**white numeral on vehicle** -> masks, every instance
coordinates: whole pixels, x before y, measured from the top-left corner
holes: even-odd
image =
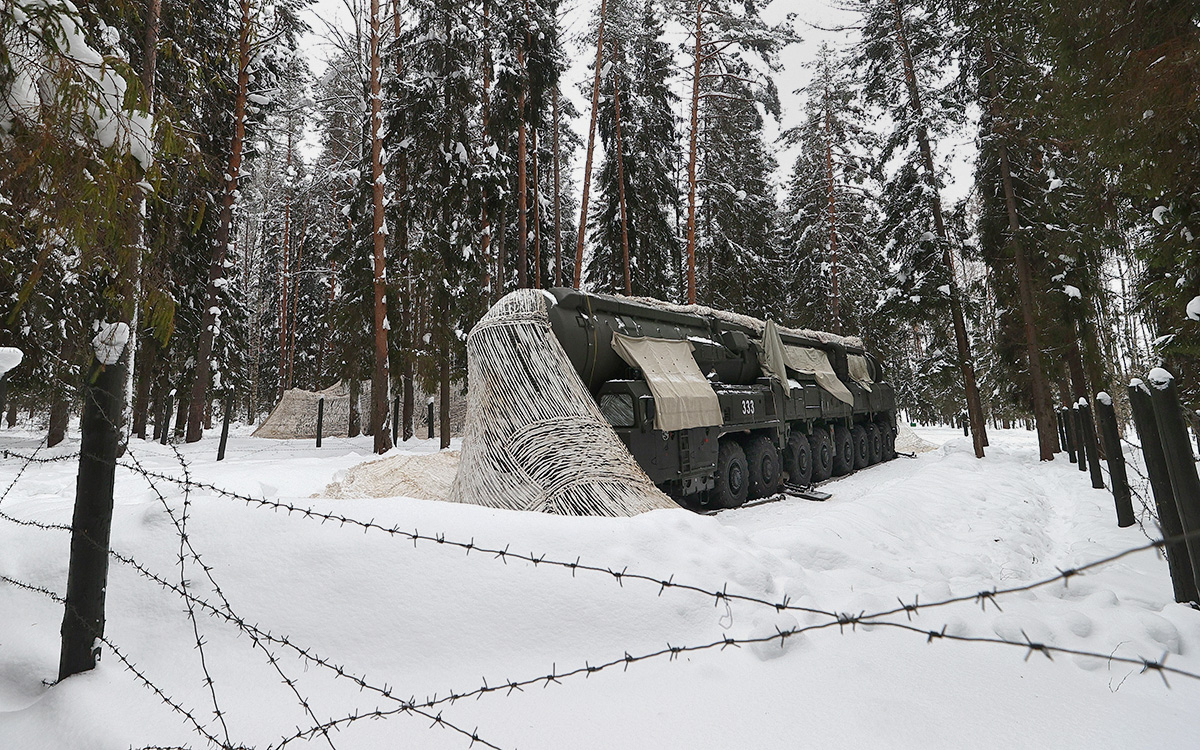
[[[755,412],[755,405],[753,400],[743,400],[742,405],[742,411],[743,415],[753,415]]]

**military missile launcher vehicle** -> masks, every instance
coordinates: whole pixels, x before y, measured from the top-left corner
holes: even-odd
[[[549,309],[550,327],[605,417],[651,480],[680,503],[710,508],[728,508],[777,493],[784,484],[803,487],[895,457],[896,420],[894,391],[884,378],[883,365],[856,340],[822,332],[788,329],[766,321],[696,306],[682,306],[651,299],[616,297],[557,287],[549,291],[556,302]]]

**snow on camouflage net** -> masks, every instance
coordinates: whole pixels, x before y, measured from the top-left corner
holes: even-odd
[[[467,419],[459,468],[448,500],[491,507],[576,515],[631,516],[648,510],[679,507],[651,482],[602,415],[550,328],[546,296],[535,290],[518,290],[504,297],[481,319],[468,336],[468,394]]]

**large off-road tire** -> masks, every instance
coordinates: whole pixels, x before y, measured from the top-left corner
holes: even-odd
[[[745,452],[749,475],[749,485],[748,498],[752,500],[771,496],[778,492],[782,477],[782,467],[779,452],[771,440],[764,435],[750,439],[746,446]]]
[[[711,505],[720,508],[737,508],[746,502],[749,486],[749,473],[745,454],[741,446],[734,440],[727,438],[720,441],[714,489],[710,490]]]
[[[791,485],[807,486],[812,482],[813,466],[810,440],[805,434],[798,432],[792,432],[785,448],[784,466],[788,474],[788,480]]]
[[[833,475],[842,476],[850,473],[854,467],[854,442],[850,430],[842,425],[836,425],[833,429],[834,457],[833,464]]]
[[[882,460],[884,449],[884,441],[882,429],[876,423],[869,423],[866,427],[869,452],[869,464],[877,464]]]
[[[870,451],[868,438],[866,429],[861,425],[856,425],[850,430],[854,448],[853,457],[854,470],[859,470],[865,468],[870,465]]]
[[[885,425],[881,427],[883,447],[883,461],[889,461],[896,458],[897,454],[895,444],[896,442],[897,432],[895,428],[889,425]]]
[[[833,451],[829,431],[822,427],[817,427],[808,438],[810,445],[810,451],[812,467],[811,481],[815,483],[829,479],[833,472]]]

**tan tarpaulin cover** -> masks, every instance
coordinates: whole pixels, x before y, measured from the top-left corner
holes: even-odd
[[[786,371],[787,360],[777,327],[773,320],[769,319],[765,322],[761,346],[762,352],[761,364],[765,375],[778,379],[786,391],[790,394],[790,388]]]
[[[788,366],[797,371],[806,374],[813,375],[820,386],[832,395],[845,403],[853,405],[853,396],[837,376],[832,367],[825,352],[817,349],[790,345],[784,345]]]
[[[848,354],[848,372],[851,378],[869,392],[872,381],[868,364],[865,357],[861,355]]]
[[[655,428],[666,431],[723,424],[718,398],[692,356],[693,346],[689,341],[644,337],[636,338],[613,332],[612,348],[628,363],[642,372],[655,399]]]

